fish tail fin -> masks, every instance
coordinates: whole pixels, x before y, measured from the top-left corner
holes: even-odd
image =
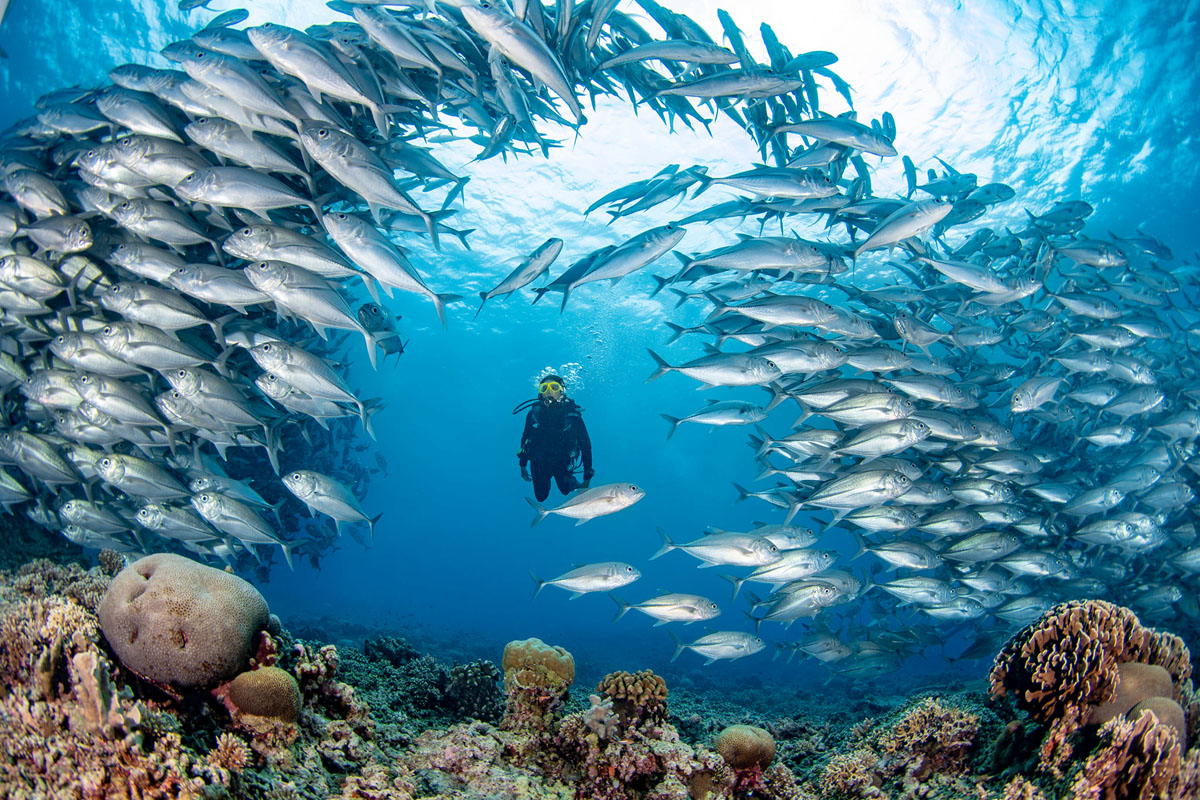
[[[435,250],[440,250],[440,242],[437,227],[437,220],[430,214],[423,211],[422,217],[426,224],[428,232]]]
[[[858,548],[856,554],[849,560],[853,561],[865,555],[870,552],[867,547],[867,543],[862,535],[856,531],[851,531],[852,535]]]
[[[294,571],[294,565],[290,545],[284,542],[279,542],[286,562],[290,570]]]
[[[651,349],[647,348],[647,351],[656,363],[657,367],[656,371],[647,379],[647,383],[652,381],[666,374],[674,369],[663,359]]]
[[[675,323],[669,321],[665,323],[672,331],[672,335],[667,342],[668,345],[672,344],[687,333],[687,329]]]
[[[433,292],[432,296],[438,316],[443,328],[447,328],[447,322],[445,308],[445,304],[461,299],[460,295],[449,293],[438,294]]]
[[[673,662],[681,655],[686,646],[673,631],[668,631],[675,645],[674,653],[670,661]]]
[[[650,297],[654,297],[670,284],[673,279],[672,278],[660,276],[655,274],[651,274],[651,278],[655,281],[655,287],[650,294]]]
[[[623,617],[629,610],[632,606],[630,604],[623,601],[614,594],[610,593],[609,596],[619,607],[617,612],[611,621],[614,623]]]
[[[364,342],[368,352],[371,365],[374,370],[378,369],[376,352],[378,345],[377,341],[370,331],[365,328],[361,328],[362,334],[364,338]]]
[[[477,319],[488,298],[488,292],[478,292],[481,299],[480,304],[472,320]]]
[[[732,485],[739,494],[739,496],[735,502],[735,503],[739,503],[745,500],[751,496],[751,494],[746,488],[735,482]]]
[[[527,497],[526,500],[535,511],[536,515],[531,523],[530,527],[533,527],[543,521],[549,512],[533,499]]]
[[[731,599],[735,600],[739,593],[746,579],[740,577],[729,575],[720,575],[720,577],[731,582],[733,586],[733,593]]]
[[[535,599],[537,596],[547,583],[547,581],[541,579],[534,573],[531,570],[529,573],[536,586],[533,596]]]
[[[376,526],[383,515],[383,511],[381,513],[370,519],[369,524],[370,535],[372,544],[374,544]]]
[[[688,293],[682,290],[672,287],[667,290],[678,296],[678,299],[675,305],[676,310],[692,298]]]
[[[661,417],[669,423],[671,427],[667,435],[668,440],[673,436],[682,420],[679,418],[665,414],[660,414]]]
[[[657,530],[659,536],[663,542],[663,546],[652,556],[650,560],[654,560],[666,554],[677,547],[663,528],[660,525]]]

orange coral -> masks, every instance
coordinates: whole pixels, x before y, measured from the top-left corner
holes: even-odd
[[[1088,721],[1095,708],[1114,700],[1120,687],[1122,666],[1133,662],[1160,666],[1171,676],[1173,701],[1182,704],[1190,693],[1191,664],[1189,654],[1180,637],[1143,627],[1133,612],[1102,600],[1064,602],[1013,637],[998,656],[989,677],[993,696],[1002,697],[1012,693],[1017,706],[1028,711],[1035,720],[1052,724],[1041,747],[1042,766],[1057,776],[1071,754],[1071,735]],[[1134,696],[1127,698],[1124,712],[1146,697]]]
[[[1119,716],[1101,727],[1102,745],[1093,752],[1072,785],[1072,800],[1147,800],[1175,796],[1171,791],[1172,785],[1178,782],[1180,775],[1180,744],[1174,729],[1160,723],[1152,712],[1143,712],[1135,721]]]

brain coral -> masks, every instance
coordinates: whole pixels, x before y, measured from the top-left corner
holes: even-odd
[[[775,742],[770,733],[759,727],[739,724],[727,727],[718,734],[714,743],[714,748],[724,759],[728,765],[736,770],[744,770],[757,767],[764,770],[773,761],[776,749]]]
[[[301,705],[301,694],[296,680],[286,671],[277,667],[264,667],[239,674],[229,685],[229,699],[241,713],[277,719],[286,722],[293,722],[298,719]]]
[[[231,678],[246,667],[254,636],[268,624],[268,603],[255,588],[241,578],[173,554],[155,554],[132,563],[114,578],[97,611],[103,634],[124,666],[151,681],[183,687],[204,687]]]
[[[664,680],[649,669],[633,673],[619,671],[607,675],[597,687],[597,692],[602,696],[610,699],[622,723],[627,726],[635,726],[646,720],[665,720],[667,713],[667,702],[668,691]]]

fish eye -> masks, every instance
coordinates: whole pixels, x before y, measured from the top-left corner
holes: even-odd
[[[626,572],[633,572],[633,567],[628,565],[627,565],[625,569]]]
[[[322,128],[317,130],[317,136],[320,138],[327,138],[329,135],[328,129]]]
[[[241,229],[240,234],[244,236],[248,236],[252,234],[251,228],[248,227]]]
[[[205,53],[202,49],[195,54],[196,59],[202,59],[205,57]]]
[[[111,335],[113,332],[113,327],[111,325],[103,327],[102,334],[107,335]]]
[[[106,458],[100,460],[100,465],[106,467],[112,464],[111,458]]]

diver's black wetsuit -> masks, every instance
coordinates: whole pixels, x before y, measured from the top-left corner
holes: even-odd
[[[573,400],[567,398],[557,402],[536,401],[527,414],[519,452],[520,466],[530,465],[535,497],[540,502],[548,496],[553,478],[561,493],[566,494],[579,488],[580,484],[573,475],[571,467],[577,455],[581,461],[586,481],[593,473],[590,439],[580,413],[581,410]]]

